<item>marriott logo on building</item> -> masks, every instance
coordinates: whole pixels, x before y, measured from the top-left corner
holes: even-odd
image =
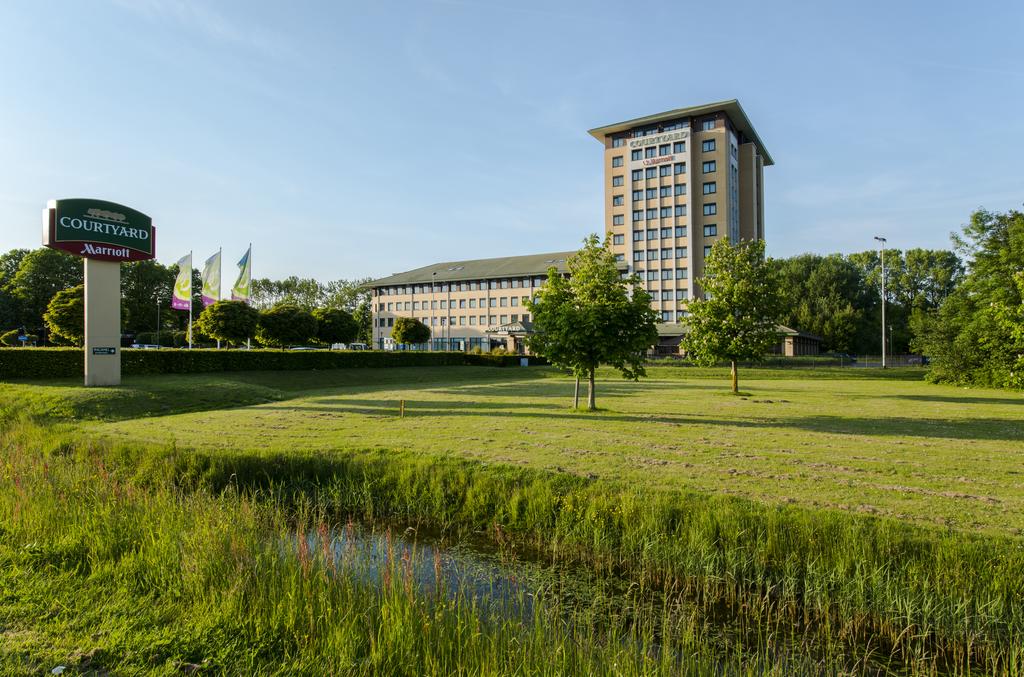
[[[89,199],[51,200],[44,214],[44,245],[84,257],[110,261],[132,261],[152,259],[155,253],[155,229],[149,216],[128,207],[107,201]]]

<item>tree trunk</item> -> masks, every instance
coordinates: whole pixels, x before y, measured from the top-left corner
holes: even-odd
[[[580,378],[577,374],[575,378],[574,403],[573,408],[578,410],[579,406],[580,384]]]
[[[595,383],[595,370],[591,367],[589,374],[588,401],[588,410],[596,410]]]
[[[731,362],[731,375],[732,391],[734,394],[738,393],[738,380],[737,363],[734,359]]]

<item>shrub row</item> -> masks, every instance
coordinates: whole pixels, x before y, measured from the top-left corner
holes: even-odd
[[[229,371],[268,371],[429,366],[487,366],[502,367],[519,365],[520,357],[515,355],[470,354],[457,352],[323,351],[237,350],[158,350],[124,349],[121,355],[123,375],[148,374],[172,374]],[[74,378],[83,375],[83,350],[79,348],[0,348],[0,379]],[[530,364],[544,363],[536,358],[530,358]]]

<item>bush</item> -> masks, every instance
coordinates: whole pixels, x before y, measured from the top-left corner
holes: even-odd
[[[254,335],[259,318],[259,312],[242,301],[222,300],[212,304],[204,309],[195,324],[194,328],[215,340],[222,340],[228,343],[238,345],[242,344]]]
[[[478,355],[456,352],[398,351],[318,351],[242,350],[156,350],[124,349],[121,356],[122,375],[153,374],[173,374],[242,371],[317,370],[347,368],[377,368],[431,366],[480,366],[503,367],[519,366],[520,355]],[[79,348],[0,348],[0,379],[82,378],[84,370],[83,350]],[[530,365],[537,365],[546,363],[540,358],[530,356]]]
[[[308,342],[316,339],[318,324],[316,318],[308,311],[293,304],[282,304],[260,313],[256,338],[263,346],[280,347]]]

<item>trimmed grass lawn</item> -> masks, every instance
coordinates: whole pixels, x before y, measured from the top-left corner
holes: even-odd
[[[920,523],[1011,535],[1024,535],[1024,396],[1018,393],[939,386],[923,383],[921,370],[740,370],[742,398],[728,394],[727,371],[672,367],[651,367],[648,378],[634,384],[602,370],[597,392],[598,412],[571,411],[572,380],[554,370],[448,367],[132,377],[119,389],[85,389],[68,384],[3,384],[0,406],[30,407],[37,412],[76,420],[83,429],[110,438],[174,443],[179,446],[295,454],[331,454],[368,449],[388,449],[435,455],[454,455],[494,463],[522,465],[657,488],[727,493],[754,499],[891,516]],[[399,400],[406,400],[406,417],[399,418]]]

